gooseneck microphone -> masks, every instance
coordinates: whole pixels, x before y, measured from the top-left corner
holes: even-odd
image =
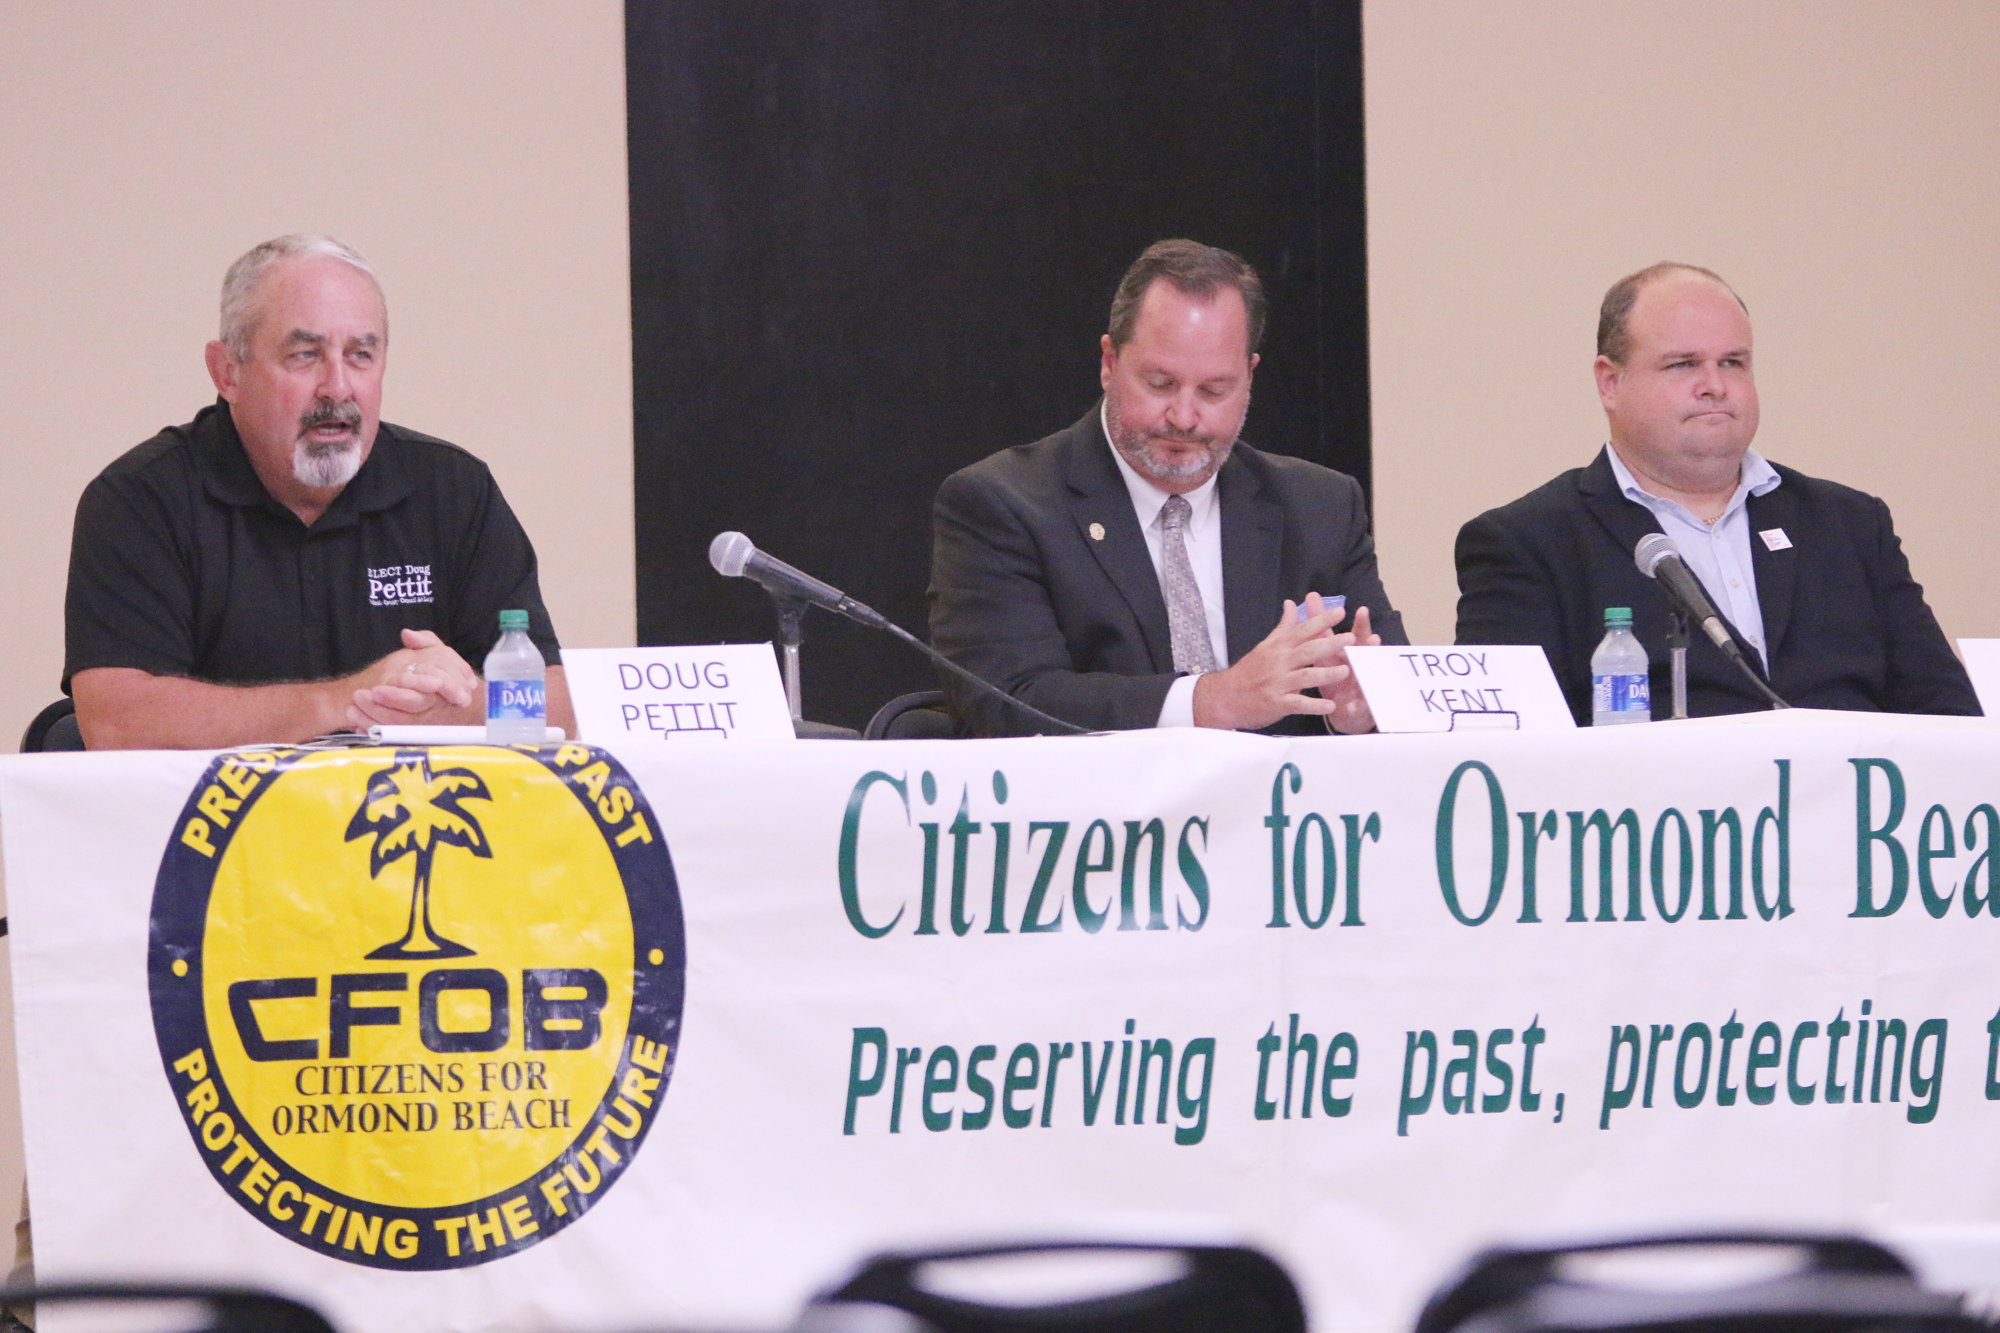
[[[1652,533],[1640,539],[1635,549],[1635,561],[1640,572],[1660,583],[1677,609],[1694,621],[1719,649],[1731,654],[1738,653],[1732,637],[1699,581],[1686,564],[1673,540],[1663,533]]]
[[[871,628],[892,629],[891,623],[872,609],[825,583],[759,550],[744,533],[725,530],[712,540],[709,550],[710,563],[717,572],[727,577],[745,577],[759,583],[775,596],[794,598],[844,616]]]
[[[1759,694],[1771,703],[1773,710],[1790,707],[1747,661],[1698,579],[1686,564],[1672,538],[1662,533],[1651,533],[1641,538],[1635,547],[1634,558],[1639,571],[1660,583],[1676,611],[1696,623],[1704,633],[1744,674]]]
[[[861,602],[757,548],[745,534],[728,530],[714,537],[709,548],[710,564],[720,575],[753,579],[778,600],[789,599],[830,610],[868,627],[887,632],[918,649],[939,666],[981,690],[1041,722],[1067,734],[1085,734],[1086,729],[1046,713],[1013,696],[947,658],[931,646]]]

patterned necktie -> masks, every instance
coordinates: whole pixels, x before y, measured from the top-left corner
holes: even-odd
[[[1161,583],[1168,614],[1174,670],[1179,674],[1199,674],[1217,670],[1204,607],[1185,545],[1184,532],[1191,515],[1191,505],[1183,495],[1170,495],[1160,513],[1163,531]]]

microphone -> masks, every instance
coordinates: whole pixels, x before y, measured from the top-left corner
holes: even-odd
[[[1663,533],[1653,533],[1641,538],[1635,549],[1634,558],[1641,573],[1658,581],[1666,590],[1676,609],[1696,622],[1718,648],[1733,655],[1737,652],[1732,638],[1698,579],[1686,565],[1673,540]]]
[[[1752,685],[1776,710],[1790,707],[1746,660],[1699,581],[1686,564],[1673,540],[1663,533],[1651,533],[1641,538],[1635,547],[1634,558],[1639,571],[1662,584],[1677,612],[1696,622],[1716,646],[1741,670]]]
[[[941,667],[987,694],[1064,733],[1084,734],[1086,729],[1049,714],[1013,696],[947,658],[930,645],[862,603],[827,584],[760,550],[740,531],[724,531],[713,538],[709,550],[710,563],[717,572],[727,577],[746,577],[759,583],[782,604],[785,600],[826,608],[868,627],[885,631],[913,646]],[[791,660],[796,663],[795,644]]]
[[[736,531],[724,531],[712,540],[709,550],[710,563],[717,572],[727,577],[744,577],[760,583],[773,596],[794,598],[840,614],[871,628],[886,629],[890,623],[874,610],[829,585],[758,549],[746,535]]]

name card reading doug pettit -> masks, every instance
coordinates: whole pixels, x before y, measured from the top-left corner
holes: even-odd
[[[1381,732],[1432,732],[1483,729],[1574,729],[1575,723],[1542,649],[1533,645],[1469,646],[1349,647],[1347,655]]]
[[[791,740],[796,737],[772,647],[767,644],[722,645],[563,650],[563,663],[581,737],[601,745],[632,739],[683,743],[706,740]]]

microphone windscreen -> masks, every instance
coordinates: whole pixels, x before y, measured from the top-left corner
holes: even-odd
[[[746,535],[736,531],[726,531],[716,535],[709,548],[709,558],[712,566],[718,573],[728,577],[742,577],[751,556],[756,552],[755,546]]]
[[[1679,556],[1678,548],[1672,539],[1663,533],[1652,533],[1640,539],[1635,548],[1634,559],[1639,570],[1649,578],[1655,577],[1657,566],[1666,558]]]

